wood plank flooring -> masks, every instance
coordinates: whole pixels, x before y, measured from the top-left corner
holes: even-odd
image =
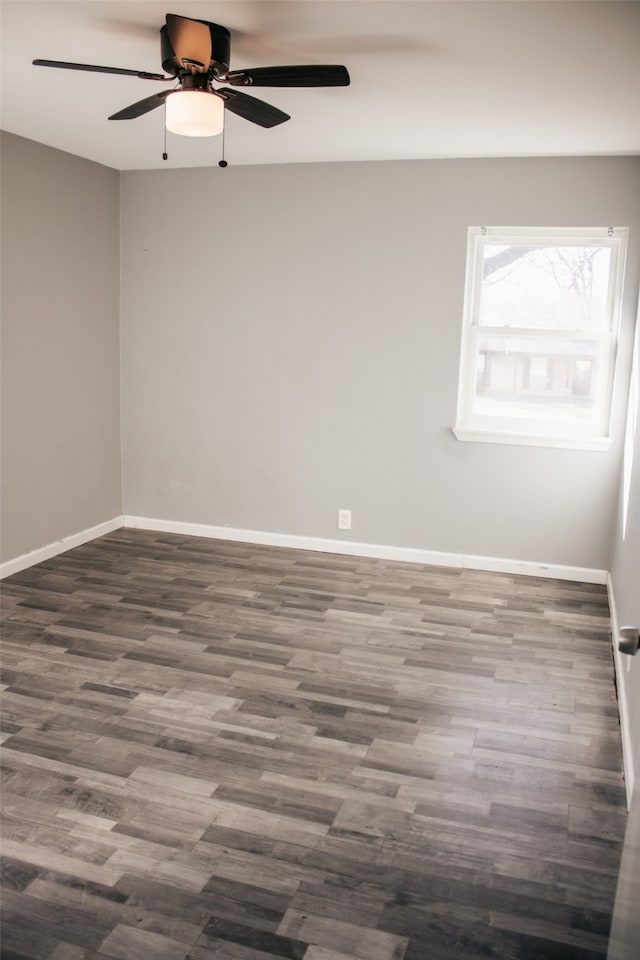
[[[344,557],[122,529],[3,581],[3,946],[3,960],[434,960],[594,960],[605,956],[626,814],[606,594],[600,586]]]

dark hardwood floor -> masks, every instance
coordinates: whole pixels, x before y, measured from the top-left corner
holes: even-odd
[[[606,593],[602,586],[335,556],[123,529],[13,576],[3,582],[3,960],[440,960],[594,960],[605,956],[626,814]]]

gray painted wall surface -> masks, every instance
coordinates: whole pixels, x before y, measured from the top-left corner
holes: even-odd
[[[2,141],[2,561],[9,560],[122,514],[121,492],[119,406],[119,175],[113,170],[3,132]]]
[[[126,514],[285,533],[608,569],[618,489],[625,387],[637,299],[640,222],[639,158],[566,158],[330,164],[123,173],[121,177],[124,509]],[[615,444],[605,453],[458,442],[450,432],[455,418],[467,226],[478,225],[626,225],[631,227],[622,341],[622,372],[615,402]],[[353,530],[339,534],[335,517],[338,506],[353,510]]]

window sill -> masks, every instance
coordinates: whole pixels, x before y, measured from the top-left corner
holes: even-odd
[[[611,446],[611,439],[602,437],[570,437],[547,435],[529,435],[515,432],[495,431],[462,427],[453,427],[452,432],[459,441],[464,441],[545,447],[595,451],[605,451]]]

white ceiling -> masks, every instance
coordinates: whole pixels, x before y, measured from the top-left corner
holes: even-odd
[[[291,90],[254,88],[251,93],[291,113],[291,121],[268,130],[226,113],[225,151],[230,164],[450,157],[640,154],[640,2],[629,0],[523,0],[423,2],[419,0],[175,0],[131,2],[115,0],[1,0],[2,101],[1,118],[3,129],[119,169],[201,166],[220,160],[222,137],[201,140],[168,135],[168,161],[163,162],[163,109],[131,121],[108,122],[110,113],[166,87],[136,78],[32,67],[32,58],[56,59],[161,72],[159,32],[167,12],[218,22],[231,30],[231,69],[292,63],[344,63],[353,78],[349,88]]]

